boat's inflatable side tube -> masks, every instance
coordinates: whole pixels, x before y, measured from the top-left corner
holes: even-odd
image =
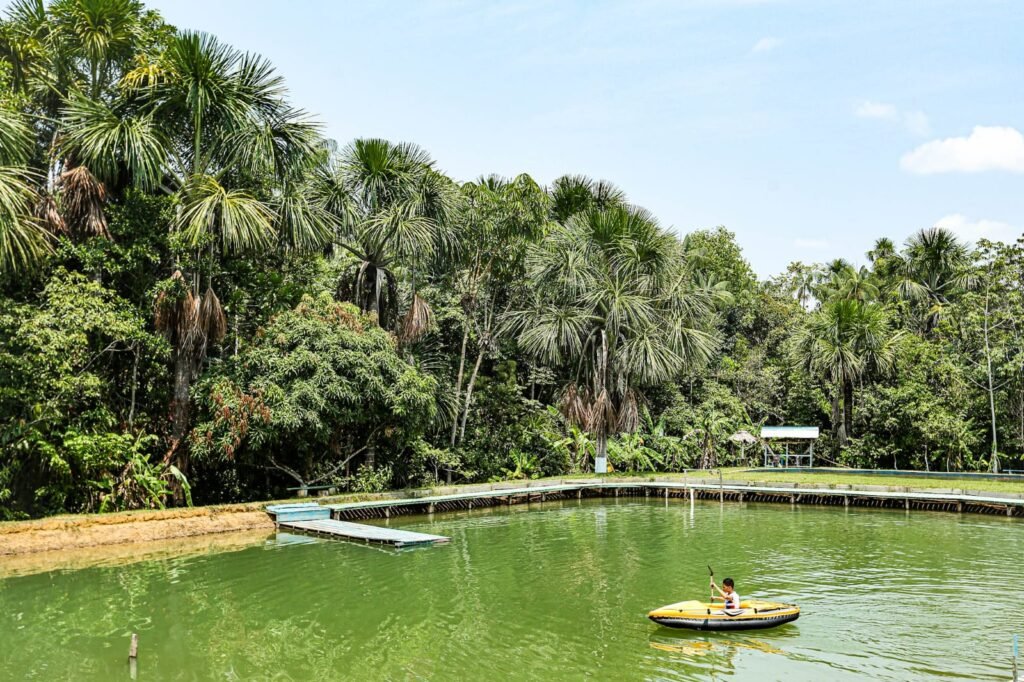
[[[671,604],[652,611],[647,615],[651,620],[662,625],[669,627],[711,631],[726,631],[770,628],[797,620],[800,614],[799,606],[759,600],[751,600],[742,603],[739,611],[723,611],[720,605],[691,601]]]
[[[652,621],[668,627],[683,628],[706,631],[732,631],[770,628],[797,620],[800,616],[798,612],[775,615],[766,614],[762,617],[745,619],[731,618],[688,618],[649,616]]]

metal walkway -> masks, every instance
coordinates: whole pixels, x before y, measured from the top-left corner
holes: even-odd
[[[313,503],[271,505],[266,509],[274,518],[276,525],[280,528],[299,531],[351,541],[385,544],[400,547],[437,544],[448,542],[449,538],[441,536],[331,519],[331,510],[327,507]]]

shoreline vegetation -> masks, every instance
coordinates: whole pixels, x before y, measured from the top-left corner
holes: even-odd
[[[273,502],[101,514],[67,515],[38,520],[0,523],[0,575],[90,565],[171,554],[187,554],[247,547],[266,539],[275,527],[264,509]],[[742,490],[743,486],[784,484],[808,490],[851,489],[866,492],[954,493],[978,496],[993,495],[1024,499],[1024,482],[965,478],[936,481],[911,475],[896,478],[824,473],[763,472],[728,468],[721,473],[724,487]],[[432,496],[596,481],[719,485],[716,472],[692,471],[688,473],[600,477],[581,476],[471,484],[370,494],[348,494],[314,498],[317,502],[337,504],[378,500],[405,500]]]
[[[946,229],[910,225],[902,245],[882,236],[862,260],[793,264],[768,279],[754,273],[733,233],[719,225],[682,234],[640,207],[613,183],[580,175],[451,178],[428,152],[409,142],[367,138],[338,142],[325,138],[323,125],[291,101],[283,77],[264,58],[205,33],[177,29],[135,0],[14,2],[0,20],[0,520],[48,518],[37,526],[0,526],[0,542],[11,548],[22,527],[63,547],[151,539],[265,526],[259,502],[322,487],[367,494],[504,480],[549,480],[611,470],[637,476],[747,464],[764,424],[820,426],[817,461],[849,467],[995,472],[1024,465],[1024,258],[1018,243],[963,242]],[[60,514],[137,510],[143,515],[67,517]],[[42,545],[25,534],[23,552]]]

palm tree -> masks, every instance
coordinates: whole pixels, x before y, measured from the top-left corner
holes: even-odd
[[[407,338],[416,338],[424,331],[430,320],[430,308],[416,293],[416,270],[425,268],[437,254],[450,249],[452,236],[449,224],[458,199],[457,186],[434,168],[434,162],[426,152],[411,143],[396,144],[382,139],[359,139],[347,146],[324,170],[320,189],[324,202],[341,223],[338,243],[359,261],[347,287],[352,298],[363,311],[375,313],[382,326],[392,327],[398,316],[398,267],[407,266],[412,278],[413,294],[405,325]]]
[[[287,103],[282,80],[264,59],[232,49],[206,34],[182,32],[171,37],[163,51],[122,78],[120,95],[110,103],[76,95],[69,100],[65,112],[67,153],[95,173],[98,183],[158,188],[170,194],[177,208],[170,228],[183,248],[192,252],[190,273],[177,267],[160,288],[155,304],[156,324],[174,346],[174,384],[171,406],[171,443],[166,458],[187,474],[188,466],[186,439],[190,426],[190,387],[211,345],[220,341],[226,330],[224,314],[214,288],[218,259],[225,253],[252,254],[275,247],[316,248],[326,244],[325,207],[295,197],[294,187],[309,183],[324,154],[318,127]],[[278,188],[267,193],[262,187],[267,185]]]
[[[573,215],[592,209],[605,209],[626,204],[626,194],[613,184],[604,180],[596,181],[582,175],[568,175],[557,178],[553,183],[551,189],[551,219],[564,223]]]
[[[137,51],[143,31],[143,5],[136,0],[59,0],[50,7],[52,25],[51,34],[64,38],[60,51],[61,57],[73,71],[90,97],[96,99],[119,78],[121,65],[126,64]]]
[[[896,265],[898,276],[896,291],[903,298],[919,306],[921,310],[923,332],[927,333],[934,329],[940,320],[944,309],[960,290],[970,286],[970,281],[964,274],[970,261],[968,250],[949,229],[934,227],[920,230],[908,239]]]
[[[667,380],[686,366],[706,361],[714,351],[718,339],[706,327],[713,308],[709,293],[693,289],[681,264],[683,255],[679,242],[658,227],[652,216],[642,209],[616,206],[605,209],[592,208],[572,215],[564,225],[554,227],[543,242],[529,249],[526,263],[537,290],[530,305],[510,314],[507,319],[517,332],[520,346],[529,354],[566,372],[560,408],[568,420],[590,432],[596,440],[595,471],[606,472],[608,436],[635,430],[639,419],[642,388]]]
[[[866,254],[870,262],[874,264],[882,260],[894,257],[896,253],[895,245],[891,239],[883,237],[877,239],[872,249]]]
[[[823,287],[826,298],[831,297],[867,302],[877,299],[879,291],[870,270],[863,266],[857,268],[847,263],[841,270],[832,273],[830,279]]]
[[[41,0],[18,0],[8,9],[7,18],[0,27],[0,53],[10,65],[13,89],[29,102],[26,107],[34,116],[34,132],[38,136],[39,148],[33,160],[38,170],[34,177],[36,212],[51,232],[70,234],[73,238],[108,237],[103,207],[107,199],[107,189],[68,147],[59,145],[63,132],[62,111],[73,98],[86,98],[97,103],[108,102],[116,96],[118,81],[138,49],[151,43],[160,23],[155,14],[144,12],[141,3],[131,0],[58,0],[47,6]]]
[[[40,222],[32,213],[37,199],[33,189],[34,179],[26,166],[31,146],[31,132],[20,116],[0,106],[0,274],[9,274],[26,269],[36,263],[49,248],[48,234]]]
[[[896,348],[902,332],[892,332],[889,314],[879,303],[865,303],[857,299],[840,297],[826,301],[794,335],[792,342],[793,357],[805,370],[832,385],[832,422],[834,439],[837,447],[843,447],[852,434],[854,385],[870,371],[889,372],[895,360]]]
[[[866,255],[871,264],[871,268],[880,291],[888,293],[893,291],[898,277],[898,267],[900,263],[900,257],[892,240],[884,237],[877,239],[872,249]]]

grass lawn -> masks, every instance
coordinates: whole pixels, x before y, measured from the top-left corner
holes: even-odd
[[[748,467],[727,467],[722,469],[723,480],[774,483],[793,483],[832,486],[837,485],[907,487],[925,491],[932,489],[946,490],[957,489],[976,491],[1013,493],[1024,494],[1024,479],[1011,481],[972,477],[969,473],[962,476],[936,478],[923,475],[915,477],[915,472],[910,471],[900,475],[879,475],[827,472],[750,471]],[[629,473],[615,472],[608,475],[608,479],[636,478],[645,480],[718,482],[718,470],[692,470],[687,473]],[[592,479],[596,475],[590,474],[569,475],[535,481],[534,483],[565,481],[570,482],[574,479]]]
[[[930,489],[961,489],[979,491],[1017,493],[1024,493],[1024,480],[1010,481],[982,478],[976,478],[971,476],[934,478],[925,476],[914,476],[913,472],[897,475],[846,474],[837,472],[776,472],[750,471],[740,468],[723,470],[723,476],[730,480],[741,480],[777,483],[791,483],[829,485],[869,485],[876,486],[909,487],[925,490]]]

